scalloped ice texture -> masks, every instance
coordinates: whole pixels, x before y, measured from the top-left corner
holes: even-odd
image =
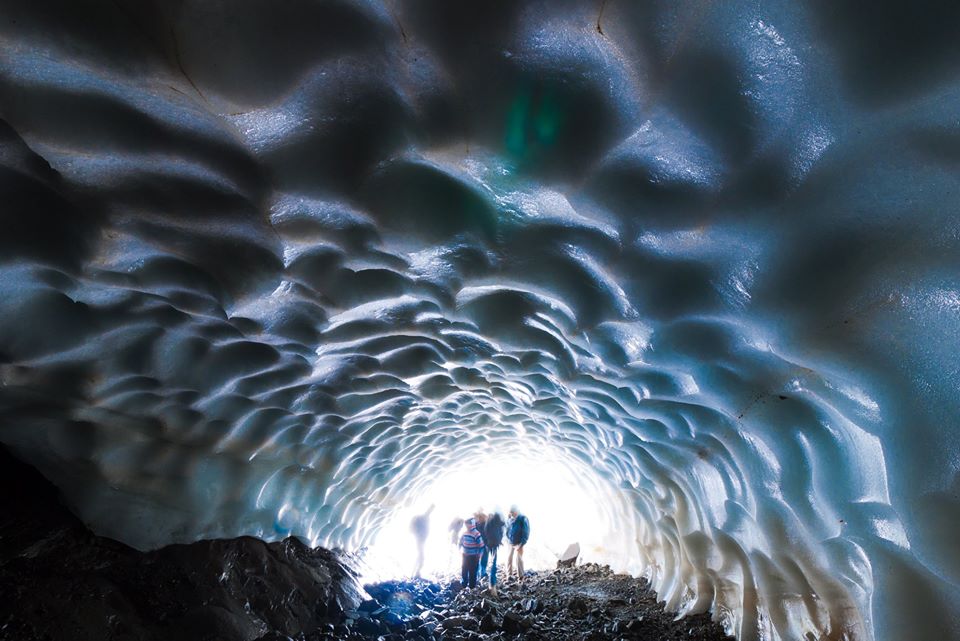
[[[743,639],[960,639],[960,472],[960,368],[959,77],[958,4],[819,2],[550,2],[414,0],[354,2],[5,1],[0,21],[0,258],[0,437],[62,488],[73,506],[97,531],[143,548],[213,536],[301,534],[317,545],[356,547],[368,543],[399,506],[467,456],[547,452],[568,464],[607,509],[620,567],[642,567],[670,607],[714,611]]]

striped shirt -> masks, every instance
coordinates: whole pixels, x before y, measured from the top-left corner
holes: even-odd
[[[460,545],[464,555],[473,556],[482,554],[484,547],[483,537],[478,530],[474,528],[468,531],[461,536]]]

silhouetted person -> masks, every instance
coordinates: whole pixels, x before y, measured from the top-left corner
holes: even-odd
[[[517,506],[511,506],[509,514],[510,518],[507,535],[511,547],[510,554],[508,558],[508,576],[513,576],[514,568],[514,559],[516,556],[516,564],[517,578],[521,583],[524,579],[523,551],[529,537],[530,529],[529,521],[526,516],[519,513]]]
[[[480,562],[481,574],[485,574],[487,565],[489,561],[489,578],[490,592],[493,596],[497,596],[497,554],[505,532],[505,523],[499,512],[495,512],[487,517],[482,533],[484,538],[485,547]]]
[[[460,531],[464,524],[464,520],[456,516],[447,528],[451,535],[451,544],[456,547],[459,543]]]
[[[458,551],[461,531],[465,520],[459,517],[455,517],[448,526],[448,530],[450,537],[451,548],[449,548],[449,553],[447,557],[447,564],[448,566],[453,562],[453,557]]]
[[[475,588],[477,581],[477,573],[480,557],[484,548],[483,537],[476,527],[476,521],[473,517],[464,522],[465,531],[460,540],[460,545],[462,552],[462,584],[464,588]]]
[[[483,535],[487,519],[487,515],[481,507],[473,516],[476,521],[477,530]],[[486,570],[486,566],[487,556],[484,548],[484,552],[481,556],[478,568],[478,584],[483,582]]]
[[[425,543],[429,533],[429,518],[435,506],[431,505],[429,509],[423,514],[414,517],[411,522],[411,530],[417,542],[417,559],[414,572],[414,577],[420,577],[424,561],[425,552],[424,551]]]

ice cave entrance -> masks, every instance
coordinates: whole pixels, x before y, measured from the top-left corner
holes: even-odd
[[[488,513],[499,511],[505,518],[512,504],[530,519],[531,535],[524,554],[525,568],[535,570],[555,567],[557,559],[570,543],[580,543],[581,559],[606,563],[617,569],[636,570],[628,552],[634,524],[622,496],[592,469],[537,450],[526,455],[499,456],[494,452],[479,452],[468,459],[453,464],[422,485],[423,490],[411,494],[404,503],[396,508],[379,531],[365,556],[366,580],[384,580],[411,575],[416,561],[416,544],[411,528],[411,520],[433,505],[426,548],[423,577],[440,577],[460,572],[460,554],[452,539],[450,524],[456,518],[468,518],[480,509]],[[508,549],[505,539],[498,565],[505,569]]]

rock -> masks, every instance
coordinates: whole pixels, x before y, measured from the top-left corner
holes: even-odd
[[[500,629],[509,634],[518,634],[521,629],[520,623],[521,619],[520,615],[515,612],[508,612],[503,615],[503,621],[500,625]]]
[[[273,631],[271,631],[259,637],[256,641],[293,641],[292,637]]]
[[[286,639],[342,622],[344,610],[360,605],[362,598],[350,557],[320,548],[311,548],[296,537],[270,543],[251,537],[197,541],[143,552],[96,535],[64,507],[55,488],[36,471],[0,448],[0,476],[8,488],[14,478],[19,491],[3,493],[0,503],[0,601],[2,610],[0,638],[17,640],[128,639],[152,640],[175,638],[187,641],[203,639]]]
[[[641,617],[629,622],[626,626],[626,630],[632,633],[636,633],[642,630],[646,625],[643,618]]]
[[[443,620],[440,624],[445,630],[449,630],[455,628],[473,629],[477,627],[477,622],[473,617],[467,616],[454,616]]]
[[[379,617],[381,621],[392,627],[399,626],[403,625],[403,619],[397,614],[393,612],[388,610]]]
[[[381,633],[381,628],[377,621],[364,617],[355,621],[351,629],[362,635],[377,635]]]
[[[374,612],[382,607],[378,601],[374,599],[364,599],[357,608],[358,611],[363,612]]]
[[[558,560],[557,565],[558,568],[571,567],[575,565],[580,553],[580,548],[579,543],[573,543],[561,554]]]
[[[482,599],[469,610],[476,616],[481,616],[491,611],[493,607],[490,601],[486,599]]]
[[[589,611],[590,607],[586,600],[580,596],[576,596],[569,600],[566,606],[568,611],[575,616],[583,616]]]
[[[488,612],[481,618],[479,625],[479,630],[482,632],[489,633],[494,631],[500,627],[497,623],[492,613]]]

